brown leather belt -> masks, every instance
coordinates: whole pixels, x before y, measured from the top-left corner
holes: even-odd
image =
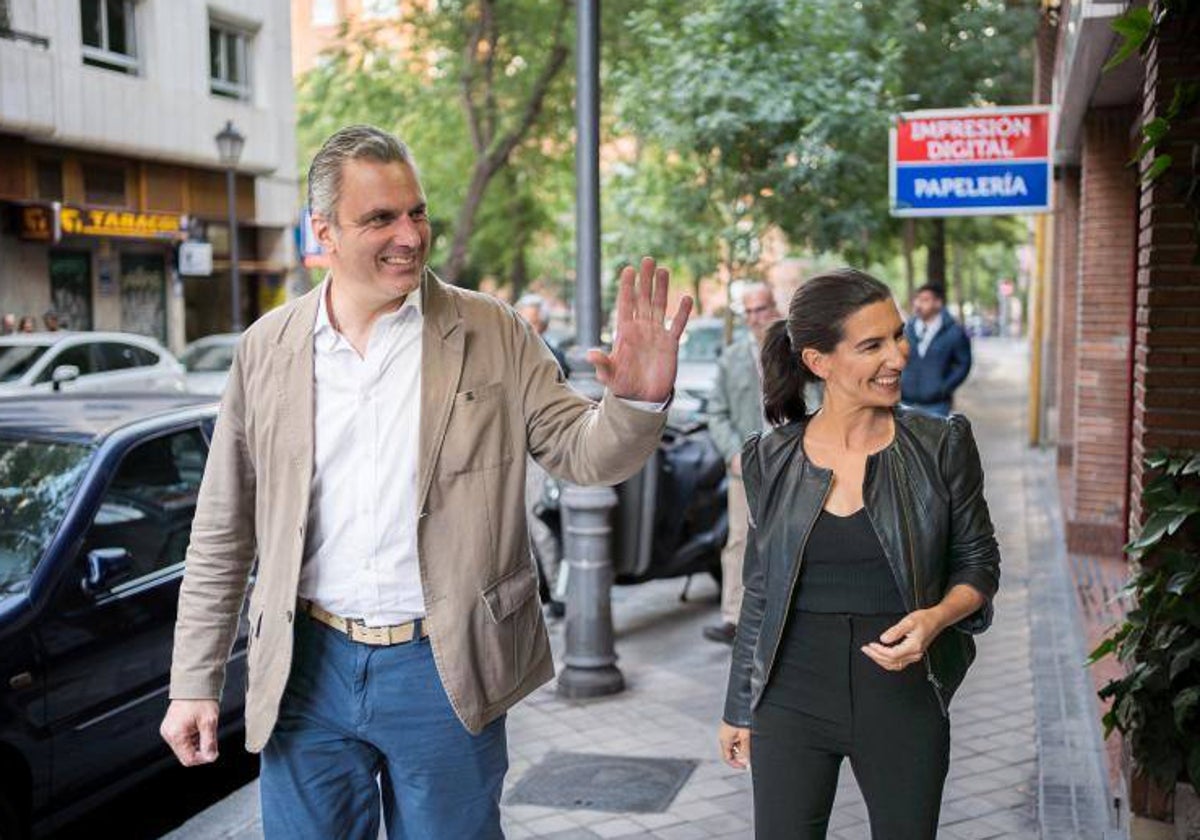
[[[373,627],[365,625],[361,620],[353,620],[336,615],[325,610],[315,603],[305,599],[299,599],[300,610],[315,620],[347,635],[352,641],[368,645],[385,646],[403,644],[413,641],[419,626],[420,638],[426,638],[428,634],[424,621],[416,620],[396,625]]]

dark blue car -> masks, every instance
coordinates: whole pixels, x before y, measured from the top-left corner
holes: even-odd
[[[46,833],[174,760],[157,732],[166,708],[177,599],[193,515],[217,409],[209,398],[180,395],[61,395],[0,400],[0,840]],[[222,711],[222,736],[243,726],[245,630],[243,621],[230,663]]]

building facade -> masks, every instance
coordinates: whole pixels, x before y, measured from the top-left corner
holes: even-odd
[[[227,169],[219,157],[215,135],[230,122],[245,139],[234,186],[239,249],[240,313],[243,324],[287,298],[296,263],[294,236],[299,210],[288,0],[0,0],[0,312],[37,316],[53,308],[72,329],[118,329],[155,336],[175,350],[200,335],[229,330],[233,321]],[[211,272],[186,276],[179,271],[179,246],[187,241],[211,244]]]

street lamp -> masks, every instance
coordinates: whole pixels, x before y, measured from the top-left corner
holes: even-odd
[[[226,166],[228,211],[228,228],[232,306],[232,331],[236,333],[243,330],[240,290],[239,257],[236,210],[235,170],[243,149],[245,139],[229,120],[221,131],[215,136],[220,160]]]

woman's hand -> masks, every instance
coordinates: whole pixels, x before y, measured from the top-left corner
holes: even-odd
[[[939,611],[935,608],[911,612],[881,634],[879,641],[861,647],[862,652],[883,668],[890,671],[900,671],[912,664],[921,660],[931,643],[944,628]]]
[[[730,766],[737,769],[746,769],[750,762],[750,728],[736,727],[722,721],[720,725],[718,734],[723,760]]]
[[[986,603],[986,598],[971,586],[966,584],[955,584],[946,594],[940,603],[934,607],[911,612],[894,625],[882,633],[879,640],[862,647],[861,651],[883,668],[893,671],[899,671],[922,659],[931,644],[943,630],[975,612]]]

